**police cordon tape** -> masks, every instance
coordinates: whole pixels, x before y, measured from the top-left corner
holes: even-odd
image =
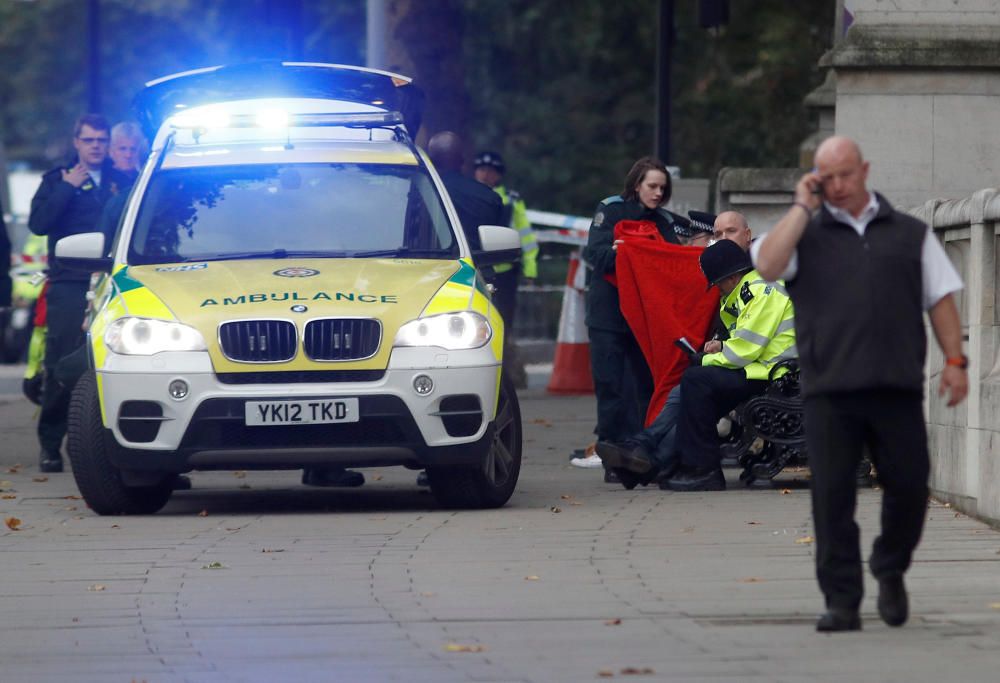
[[[568,215],[528,209],[526,213],[529,220],[533,226],[542,226],[549,229],[536,231],[536,239],[540,242],[558,243],[582,246],[586,244],[592,219],[584,217]]]

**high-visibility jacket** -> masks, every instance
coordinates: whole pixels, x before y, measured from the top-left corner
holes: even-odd
[[[798,357],[795,341],[794,320],[794,309],[782,281],[766,282],[756,270],[750,270],[739,283],[721,303],[720,315],[729,332],[729,339],[725,340],[721,352],[705,354],[701,364],[744,370],[748,379],[768,379],[772,366],[785,359]]]
[[[498,185],[492,189],[501,197],[504,207],[504,215],[507,220],[507,225],[517,230],[519,234],[522,248],[521,259],[521,270],[523,275],[528,278],[537,278],[537,258],[539,250],[538,243],[527,216],[525,203],[517,192],[512,190],[508,191],[503,185]],[[512,264],[498,264],[492,268],[498,273],[512,269]]]

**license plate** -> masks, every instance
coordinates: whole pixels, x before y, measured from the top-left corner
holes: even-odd
[[[245,406],[245,422],[247,426],[267,426],[301,424],[322,424],[352,422],[359,422],[358,398],[337,399],[288,400],[284,401],[246,401]]]

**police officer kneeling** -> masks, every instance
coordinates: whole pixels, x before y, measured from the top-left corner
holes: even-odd
[[[729,338],[721,343],[721,350],[711,353],[697,353],[692,356],[692,366],[685,371],[681,380],[681,406],[675,446],[680,455],[680,466],[673,475],[660,481],[660,488],[678,491],[708,491],[725,489],[725,480],[721,468],[721,449],[716,427],[718,420],[742,402],[764,391],[772,366],[785,359],[796,357],[793,308],[782,282],[765,282],[752,266],[749,255],[732,240],[722,240],[706,248],[700,258],[701,267],[710,286],[717,286],[721,292],[720,315],[729,332]]]

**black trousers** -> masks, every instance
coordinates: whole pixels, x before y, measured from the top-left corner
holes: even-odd
[[[928,495],[929,455],[920,393],[894,390],[870,390],[810,397],[804,401],[805,428],[811,472],[811,486],[816,543],[817,578],[828,607],[858,609],[864,594],[858,526],[854,519],[856,504],[856,470],[867,444],[882,487],[881,533],[874,542],[870,563],[871,572],[878,579],[901,575],[907,570],[923,529]]]
[[[676,449],[680,454],[681,465],[689,468],[712,469],[720,467],[722,457],[717,427],[718,420],[748,398],[762,393],[768,384],[765,380],[749,380],[742,369],[733,369],[714,366],[691,366],[683,373],[680,385],[681,403],[676,436]]]
[[[597,424],[596,433],[599,440],[621,441],[639,432],[644,426],[645,416],[653,391],[653,380],[644,356],[637,342],[631,332],[619,332],[589,327],[591,367],[597,402]]]
[[[37,431],[42,450],[54,456],[58,455],[67,427],[67,416],[71,387],[59,381],[56,368],[61,360],[79,348],[83,343],[85,336],[82,329],[86,307],[86,296],[89,286],[88,282],[52,282],[47,289],[46,336],[46,346],[43,364],[45,371],[41,407]]]

